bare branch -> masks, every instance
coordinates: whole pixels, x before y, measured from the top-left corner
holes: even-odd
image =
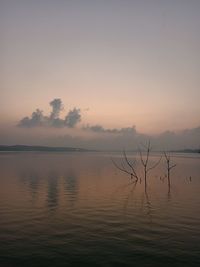
[[[121,167],[111,158],[112,163],[114,164],[116,168],[125,173],[129,174],[131,176],[131,180],[133,177],[137,179],[136,180],[137,182],[139,178],[138,177],[133,167],[133,172],[128,171],[125,167],[122,161],[121,163]]]
[[[142,165],[145,166],[145,163],[143,159],[141,150],[139,148],[138,151],[139,149],[140,158]]]
[[[151,150],[152,148],[150,144],[150,140],[149,140],[147,145],[146,145],[142,143],[140,143],[142,147],[146,150],[149,150],[147,149]]]
[[[121,162],[121,166],[127,173],[131,174],[132,173],[128,171],[125,167],[123,162]]]
[[[173,165],[169,167],[170,170],[178,165],[176,164]]]
[[[133,166],[128,159],[126,154],[125,149],[123,152],[125,160],[128,166],[131,168],[133,176],[137,179],[138,179],[137,173],[136,172]]]
[[[170,173],[171,169],[175,167],[177,165],[175,164],[170,166],[170,163],[171,159],[169,153],[167,156],[167,154],[164,150],[164,153],[167,165],[167,171],[168,185],[170,191],[171,182],[170,177]]]
[[[123,172],[127,173],[127,174],[131,175],[131,172],[128,172],[124,167],[123,169],[123,165],[122,163],[122,168],[117,165],[115,161],[111,158],[112,163],[114,164],[116,168]]]
[[[147,166],[149,160],[150,146],[150,142],[149,140],[147,149],[146,158],[145,165]]]
[[[158,159],[158,163],[157,161],[153,166],[148,168],[147,171],[147,172],[157,167],[159,164],[162,158],[162,155],[159,160]]]
[[[168,157],[165,151],[164,150],[164,155],[167,161],[168,161]]]

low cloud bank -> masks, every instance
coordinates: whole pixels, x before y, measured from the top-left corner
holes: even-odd
[[[98,125],[88,125],[81,128],[84,130],[91,131],[97,133],[109,133],[113,134],[132,135],[132,134],[135,135],[136,133],[136,131],[135,126],[131,127],[127,127],[118,129],[115,128],[111,129],[102,127],[104,126]]]
[[[122,149],[131,150],[137,150],[141,144],[147,144],[149,139],[154,150],[158,150],[160,151],[167,150],[192,149],[196,149],[200,148],[200,127],[185,130],[177,132],[173,132],[167,131],[155,136],[139,133],[134,127],[131,133],[131,130],[126,132],[118,130],[118,134],[115,133],[111,134],[101,130],[102,134],[98,134],[91,138],[83,138],[82,136],[62,135],[56,137],[52,137],[48,142],[58,146],[74,146],[93,149],[108,150],[124,150]]]
[[[198,127],[177,132],[167,131],[157,135],[151,135],[143,134],[137,131],[135,126],[116,129],[117,128],[106,128],[101,125],[90,125],[88,124],[84,126],[76,127],[79,122],[81,122],[81,111],[78,107],[71,110],[65,115],[64,119],[60,118],[60,115],[63,110],[63,105],[61,99],[57,98],[49,103],[52,109],[51,113],[47,116],[44,115],[42,110],[38,109],[35,110],[30,117],[25,117],[18,122],[18,129],[21,133],[14,131],[10,134],[13,136],[10,140],[15,139],[17,144],[17,134],[25,135],[27,139],[27,144],[32,144],[33,142],[37,144],[53,146],[71,146],[96,149],[122,150],[124,148],[128,150],[136,150],[141,143],[146,143],[149,139],[153,147],[158,150],[163,150],[165,149],[174,150],[192,148],[200,148],[200,127]],[[70,131],[64,134],[62,131],[44,130],[48,127],[53,129],[60,128],[74,128],[73,135],[70,135]],[[19,128],[33,128],[29,135]],[[9,135],[5,133],[4,137],[0,135],[4,139],[5,144]],[[44,140],[41,134],[42,130],[44,133]]]
[[[167,131],[160,134],[152,136],[140,133],[136,130],[132,133],[127,132],[122,134],[102,133],[93,134],[92,136],[86,131],[80,129],[74,128],[73,134],[69,132],[65,133],[63,127],[63,131],[56,131],[55,128],[50,128],[53,130],[43,127],[39,127],[31,128],[32,130],[27,135],[27,131],[20,127],[11,127],[6,128],[1,126],[0,131],[0,144],[8,144],[12,145],[17,144],[36,145],[59,146],[82,147],[82,148],[106,150],[137,150],[138,146],[142,144],[146,144],[148,140],[150,140],[154,150],[167,150],[192,149],[200,149],[200,127],[185,130],[177,132]]]

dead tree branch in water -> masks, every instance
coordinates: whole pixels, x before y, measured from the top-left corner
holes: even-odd
[[[164,151],[164,155],[166,160],[167,167],[167,171],[168,185],[169,189],[171,187],[171,183],[170,176],[171,169],[172,169],[177,165],[175,164],[171,165],[171,159],[170,155],[165,152]]]
[[[147,185],[147,178],[148,172],[157,167],[159,164],[162,158],[162,155],[160,158],[154,165],[150,166],[149,165],[149,158],[152,147],[151,146],[150,141],[149,141],[147,146],[145,146],[143,145],[145,149],[145,156],[143,157],[141,149],[139,148],[140,159],[143,166],[144,172],[145,189],[146,191]]]
[[[132,180],[134,178],[135,178],[135,182],[138,182],[139,177],[138,176],[136,172],[135,168],[133,164],[135,164],[135,162],[133,163],[131,163],[126,154],[125,149],[123,152],[123,159],[124,163],[122,162],[120,167],[111,157],[111,159],[115,167],[121,171],[126,173],[130,175]]]

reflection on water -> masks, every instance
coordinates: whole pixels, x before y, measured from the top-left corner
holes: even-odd
[[[21,175],[18,176],[21,176],[21,180],[23,184],[27,185],[28,189],[28,190],[32,196],[33,201],[37,198],[37,194],[39,190],[40,182],[40,178],[39,174],[36,170],[32,169],[24,171]]]
[[[178,164],[171,174],[171,187],[168,186],[165,167],[161,163],[158,168],[152,171],[148,178],[148,186],[145,192],[144,181],[135,183],[131,181],[129,176],[116,170],[110,159],[120,160],[120,155],[116,153],[111,154],[95,153],[0,153],[0,266],[133,266],[133,264],[140,266],[199,266],[200,262],[200,229],[199,225],[200,217],[199,211],[200,205],[199,191],[200,187],[200,159],[198,155],[177,155],[174,161]],[[159,158],[151,156],[150,160],[152,165]],[[137,172],[140,176],[143,170],[137,165]]]
[[[50,210],[56,209],[56,208],[58,204],[58,200],[59,194],[58,190],[59,176],[55,171],[50,171],[47,177],[47,205]]]
[[[56,209],[59,203],[59,195],[62,195],[62,191],[64,190],[68,201],[73,206],[76,201],[78,193],[78,178],[76,174],[73,169],[64,172],[58,171],[56,169],[41,173],[35,169],[29,168],[22,172],[24,173],[19,174],[19,180],[29,193],[33,201],[36,201],[40,193],[46,190],[46,200],[47,206],[50,211]]]
[[[64,185],[66,193],[67,197],[68,195],[68,200],[72,206],[75,204],[77,198],[78,192],[78,178],[74,172],[73,171],[69,171],[69,173],[64,176]]]

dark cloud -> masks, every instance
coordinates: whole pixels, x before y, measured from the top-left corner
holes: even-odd
[[[77,123],[81,121],[81,118],[80,109],[75,108],[72,110],[70,110],[65,118],[65,125],[70,128],[73,128]]]
[[[98,133],[106,133],[117,134],[128,135],[126,134],[135,135],[136,133],[136,131],[135,126],[131,127],[127,127],[118,129],[114,128],[111,129],[107,128],[102,127],[104,126],[98,125],[94,125],[92,126],[88,125],[82,128],[85,130],[86,130]]]
[[[43,111],[38,109],[35,109],[37,110],[33,112],[30,118],[29,117],[25,117],[21,120],[20,121],[18,125],[18,126],[23,127],[34,127],[43,126],[46,121],[46,119],[43,115]]]
[[[63,109],[63,107],[61,99],[55,99],[49,103],[52,108],[52,111],[49,116],[44,116],[42,110],[38,109],[32,113],[31,117],[25,117],[19,121],[18,126],[21,127],[27,128],[38,127],[46,127],[46,126],[58,128],[65,127],[73,128],[74,127],[81,121],[81,110],[77,108],[73,108],[75,109],[69,111],[64,119],[59,118],[60,114],[60,113]]]
[[[50,105],[51,107],[52,105],[52,111],[50,117],[51,120],[59,118],[60,112],[61,112],[63,108],[61,99],[55,99],[49,103]]]

